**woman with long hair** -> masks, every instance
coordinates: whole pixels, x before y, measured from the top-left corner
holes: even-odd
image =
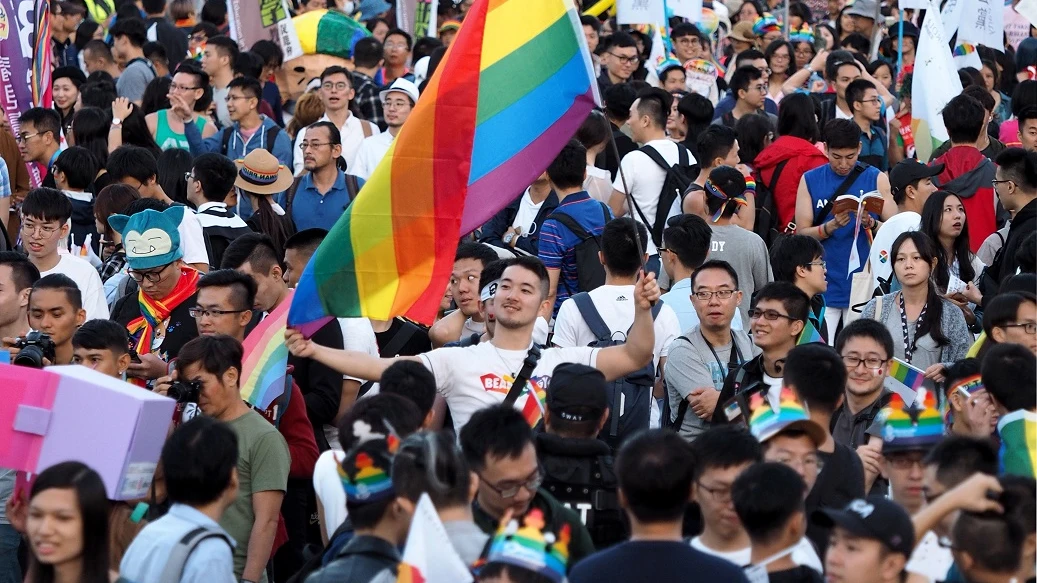
[[[109,503],[102,478],[93,470],[80,462],[64,462],[46,469],[37,476],[31,489],[26,522],[26,533],[31,553],[26,581],[34,583],[109,583]]]
[[[683,144],[698,159],[697,140],[701,133],[711,124],[714,111],[713,103],[706,97],[698,93],[690,93],[682,98],[677,105],[677,123],[682,124],[685,131],[685,136]]]
[[[234,184],[237,197],[247,197],[254,211],[245,222],[253,231],[268,235],[271,239],[278,257],[283,257],[284,245],[288,238],[296,232],[292,219],[274,198],[283,198],[285,193],[293,183],[292,173],[271,154],[264,149],[256,149],[248,154],[244,159],[236,163],[238,167],[238,176]],[[336,140],[337,132],[328,132],[334,145],[341,144]],[[340,157],[338,163],[343,164]]]
[[[943,382],[945,368],[964,357],[973,341],[962,312],[951,302],[940,295],[932,276],[938,262],[938,251],[927,235],[920,231],[909,231],[900,235],[892,245],[893,271],[902,287],[899,291],[872,299],[864,307],[861,317],[879,321],[888,329],[894,340],[894,356],[925,372],[927,389],[934,390],[934,382]]]
[[[765,13],[766,9],[763,4],[758,0],[745,0],[740,7],[734,14],[731,20],[733,24],[743,21],[753,23]]]
[[[121,119],[121,125],[112,125],[108,135],[109,153],[123,145],[132,145],[144,148],[152,152],[157,160],[162,151],[156,142],[147,124],[145,115],[142,109],[134,103],[123,97],[118,97],[112,104],[112,119]]]
[[[771,42],[766,48],[765,57],[771,72],[769,78],[768,95],[777,105],[784,96],[782,86],[790,76],[790,72],[795,70],[792,65],[795,51],[791,43],[782,39]]]
[[[974,283],[984,268],[983,264],[970,249],[966,211],[960,198],[954,193],[941,190],[930,195],[923,208],[921,219],[921,231],[927,235],[937,248],[938,262],[934,271],[934,278],[938,291],[960,308],[971,330],[977,328],[977,319],[973,311],[974,305],[982,302],[982,296]]]

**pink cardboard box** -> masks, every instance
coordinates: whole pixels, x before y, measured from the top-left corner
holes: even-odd
[[[97,471],[102,477],[109,498],[115,500],[142,498],[147,495],[171,420],[175,401],[81,366],[55,366],[42,370],[0,364],[0,466],[35,473],[64,461],[81,461]]]

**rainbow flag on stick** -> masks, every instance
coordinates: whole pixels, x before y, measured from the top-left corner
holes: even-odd
[[[914,403],[918,390],[922,385],[925,379],[923,371],[897,358],[893,358],[890,365],[890,369],[885,384],[886,388],[898,394],[902,397],[904,402],[909,404]]]
[[[287,384],[288,351],[284,338],[292,296],[290,295],[253,330],[246,338],[243,345],[244,352],[242,378],[240,392],[242,399],[260,410],[265,410],[277,398],[283,394]]]
[[[402,130],[353,203],[349,206],[304,270],[287,321],[308,336],[331,317],[368,317],[383,320],[402,315],[425,324],[433,321],[448,278],[459,237],[477,228],[510,202],[545,169],[600,100],[578,14],[569,0],[477,0]]]

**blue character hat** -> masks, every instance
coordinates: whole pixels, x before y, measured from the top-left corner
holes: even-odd
[[[136,270],[148,269],[169,264],[184,256],[180,246],[180,238],[178,227],[184,216],[185,206],[172,206],[161,212],[148,209],[130,216],[116,214],[109,217],[108,221],[111,227],[120,233],[122,237],[128,266]]]

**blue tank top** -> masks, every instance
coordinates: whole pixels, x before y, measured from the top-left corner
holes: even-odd
[[[851,214],[851,221],[846,225],[834,231],[830,237],[821,242],[825,252],[828,288],[824,295],[826,305],[833,308],[844,309],[848,307],[852,277],[852,273],[860,271],[868,259],[870,244],[867,234],[862,231],[858,237],[857,248],[861,266],[853,272],[848,273],[850,247],[853,240],[855,222]],[[812,204],[812,212],[816,214],[845,178],[835,173],[828,163],[805,173],[804,176]],[[868,193],[877,189],[877,178],[880,172],[877,168],[865,165],[865,169],[857,178],[847,191],[848,194],[859,195],[863,192]],[[871,213],[874,219],[880,219],[878,215]],[[830,213],[826,220],[833,218]]]

